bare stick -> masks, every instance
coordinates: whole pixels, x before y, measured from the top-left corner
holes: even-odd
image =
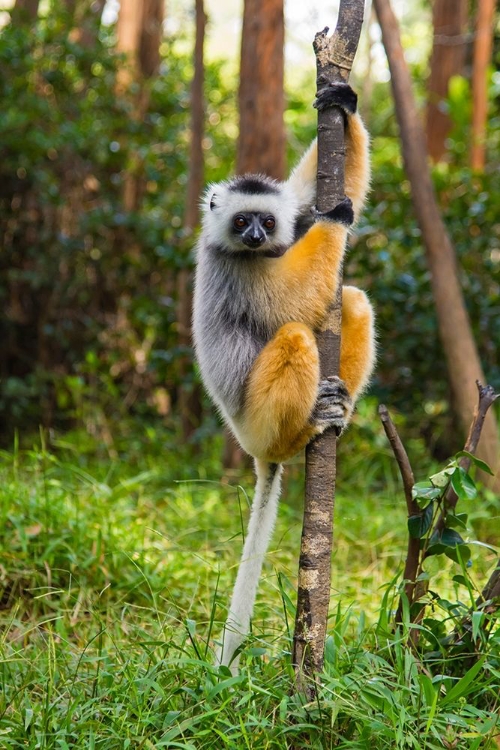
[[[293,647],[293,659],[298,689],[312,699],[316,692],[310,678],[322,669],[330,593],[335,483],[336,475],[336,437],[334,431],[327,431],[306,448],[306,482],[304,515],[300,557],[297,609]],[[317,85],[318,91],[331,81],[347,81],[357,48],[363,20],[364,0],[341,0],[336,30],[331,37],[327,36],[328,28],[316,34],[314,45],[317,62]],[[319,211],[331,210],[344,196],[344,118],[339,108],[329,108],[318,113],[318,161],[317,206]],[[341,291],[332,308],[326,328],[318,336],[322,378],[338,374],[340,357]]]
[[[414,484],[414,475],[405,449],[394,424],[385,405],[379,405],[379,414],[386,434],[390,443],[401,473],[407,507],[408,517],[421,514],[421,510],[412,497],[412,488]],[[420,559],[420,540],[409,535],[408,540],[404,573],[405,587],[405,593],[410,605],[413,600]],[[395,620],[397,624],[401,622],[403,613],[403,602],[400,598]]]

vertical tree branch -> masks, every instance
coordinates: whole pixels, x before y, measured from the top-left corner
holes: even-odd
[[[472,112],[472,138],[471,165],[474,170],[483,171],[485,164],[485,143],[488,99],[487,84],[487,69],[491,59],[493,40],[493,22],[495,10],[495,0],[479,0],[477,12],[476,31],[473,55],[472,90],[473,101]]]
[[[296,670],[297,688],[311,699],[315,691],[312,681],[305,681],[322,669],[330,593],[335,483],[336,475],[336,437],[334,431],[327,431],[306,448],[306,481],[304,515],[299,566],[298,596],[293,648],[293,661]],[[329,38],[327,29],[316,34],[314,45],[317,62],[317,87],[318,91],[331,81],[347,81],[358,44],[363,20],[364,0],[341,0],[337,25],[334,34]],[[318,161],[317,206],[320,211],[328,211],[344,197],[344,118],[339,108],[332,108],[318,113]],[[341,301],[341,278],[338,294],[324,329],[317,337],[323,378],[338,374],[340,357]]]
[[[427,84],[426,138],[428,151],[433,162],[440,162],[446,154],[446,139],[452,127],[451,117],[445,110],[442,103],[448,98],[448,90],[451,77],[462,74],[466,55],[466,34],[468,14],[468,0],[436,0],[433,4],[433,47],[430,62],[430,72]]]
[[[412,497],[412,488],[414,484],[414,475],[405,449],[394,424],[391,419],[388,410],[384,405],[379,405],[379,413],[385,432],[390,443],[401,473],[407,509],[408,517],[420,514],[421,510]],[[405,593],[410,604],[412,603],[416,584],[417,573],[420,561],[420,540],[409,535],[408,540],[404,572],[403,576],[405,581]],[[396,623],[402,622],[403,604],[401,599],[396,614]]]
[[[236,164],[236,173],[241,174],[246,172],[263,173],[278,179],[284,179],[286,165],[285,161],[286,141],[283,115],[285,106],[284,89],[284,21],[283,0],[245,0],[241,44],[240,83],[238,97],[240,120]]]
[[[428,158],[423,128],[412,90],[412,82],[401,44],[398,24],[389,0],[372,0],[382,32],[382,39],[389,63],[396,114],[400,131],[404,164],[411,186],[413,204],[425,248],[428,263],[440,337],[446,359],[449,379],[461,424],[465,435],[471,421],[475,405],[475,393],[474,384],[477,380],[484,382],[481,364],[474,339],[460,284],[455,252],[440,213],[427,162]],[[500,487],[500,443],[494,415],[490,412],[485,422],[478,455],[498,473],[493,483]]]
[[[204,165],[203,144],[205,111],[204,88],[205,71],[204,62],[204,47],[207,18],[203,0],[195,0],[195,19],[196,27],[194,53],[194,71],[191,87],[190,103],[191,107],[191,118],[190,125],[191,131],[188,176],[184,221],[184,232],[187,240],[191,245],[192,236],[199,222],[200,209],[199,198],[202,190],[204,175]],[[191,388],[186,388],[186,374],[192,367],[191,357],[187,354],[182,354],[178,360],[178,376],[179,382],[177,395],[178,409],[181,419],[181,429],[184,440],[188,439],[199,424],[201,413],[201,399],[200,388],[191,382]],[[179,347],[187,351],[191,345],[192,275],[192,268],[187,265],[177,271],[177,304],[176,317]]]

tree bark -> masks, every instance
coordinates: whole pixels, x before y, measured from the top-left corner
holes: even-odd
[[[285,154],[284,103],[284,59],[283,55],[284,29],[283,0],[245,0],[242,33],[239,99],[240,127],[237,152],[236,173],[255,172],[263,173],[278,179],[284,179],[286,168]]]
[[[139,82],[138,92],[128,92],[134,99],[134,118],[141,122],[149,106],[149,88],[146,84],[147,79],[158,73],[160,61],[160,47],[162,36],[162,27],[164,0],[121,0],[117,26],[117,51],[126,55],[128,65],[119,70],[117,76],[117,88],[119,92],[125,93],[133,81]],[[124,209],[129,212],[137,210],[141,203],[144,190],[143,165],[140,153],[132,154],[130,160],[132,166],[124,179]]]
[[[140,71],[144,78],[150,78],[158,73],[161,59],[160,56],[160,46],[163,35],[164,5],[165,0],[142,0],[142,17],[138,43],[138,61]]]
[[[413,499],[412,490],[414,483],[414,474],[408,456],[394,424],[385,405],[381,404],[379,408],[379,414],[386,434],[399,467],[404,489],[408,518],[422,513],[418,505]],[[413,601],[413,597],[420,559],[420,539],[408,535],[407,551],[403,576],[405,583],[405,594],[410,605]],[[401,597],[396,613],[395,622],[401,624],[403,613],[403,602]]]
[[[475,381],[486,382],[483,373],[460,286],[454,249],[440,214],[428,166],[424,134],[412,91],[411,81],[401,45],[398,24],[388,0],[373,0],[382,33],[382,38],[389,63],[397,119],[399,124],[404,164],[411,186],[415,211],[420,228],[428,262],[440,336],[447,364],[448,374],[459,421],[465,435],[472,419],[476,400]],[[492,411],[486,419],[478,451],[478,455],[489,464],[496,474],[494,483],[498,488],[500,481],[500,447],[496,423]]]
[[[331,562],[336,472],[336,437],[334,431],[329,430],[308,445],[306,451],[306,481],[303,525],[299,565],[297,609],[294,634],[292,660],[295,667],[297,688],[311,699],[315,696],[315,686],[311,678],[322,670],[330,596]],[[317,91],[330,81],[347,81],[357,48],[363,20],[364,0],[341,0],[337,27],[331,38],[327,37],[328,28],[316,35],[314,44],[317,63]],[[318,158],[317,207],[319,211],[328,211],[344,197],[344,118],[340,108],[332,108],[318,113]],[[338,374],[340,357],[341,303],[341,279],[339,279],[339,293],[331,310],[325,329],[317,337],[322,378]]]
[[[127,59],[128,67],[122,68],[118,73],[118,83],[119,87],[126,88],[137,75],[137,70],[138,60],[137,60],[142,13],[142,5],[136,0],[121,0],[117,23],[117,41],[116,46],[118,52],[126,55]]]
[[[468,0],[435,0],[433,7],[433,24],[434,34],[433,47],[430,64],[430,73],[427,87],[428,97],[426,131],[428,153],[434,162],[441,161],[446,152],[445,142],[451,128],[451,119],[443,107],[443,102],[447,99],[449,82],[452,76],[462,74],[465,60],[466,48],[466,30],[468,15]]]
[[[483,171],[485,164],[485,144],[487,113],[487,69],[491,60],[493,36],[493,22],[495,7],[495,0],[479,0],[477,13],[476,32],[474,44],[473,59],[472,88],[472,133],[471,166],[474,170]]]
[[[196,29],[194,55],[194,73],[191,85],[191,132],[187,189],[184,224],[186,238],[190,241],[199,222],[199,201],[204,179],[204,164],[203,145],[205,106],[204,101],[204,43],[207,18],[204,9],[203,0],[195,0]],[[179,362],[178,408],[180,416],[182,433],[184,440],[188,439],[200,422],[202,410],[200,388],[194,384],[188,390],[184,381],[187,371],[192,368],[192,357],[182,356]],[[187,349],[192,346],[191,329],[192,289],[192,269],[186,266],[179,271],[177,279],[178,302],[177,308],[178,341],[180,346]]]
[[[11,11],[11,19],[12,23],[31,23],[37,20],[39,4],[39,0],[16,0],[16,1]]]

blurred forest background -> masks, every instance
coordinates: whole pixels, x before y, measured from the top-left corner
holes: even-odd
[[[235,170],[264,171],[280,178],[315,134],[313,52],[297,52],[296,27],[290,22],[284,47],[283,0],[245,0],[240,76],[236,60],[226,55],[237,43],[237,31],[221,47],[220,34],[200,0],[190,3],[126,0],[17,0],[0,4],[0,88],[2,103],[0,122],[0,441],[9,448],[15,434],[30,435],[42,425],[50,436],[75,430],[81,441],[86,434],[113,455],[143,431],[145,440],[166,434],[194,445],[218,429],[213,411],[203,395],[190,347],[190,302],[194,244],[199,221],[198,200],[204,184],[224,178]],[[403,40],[426,133],[438,201],[456,254],[467,311],[487,381],[500,388],[500,14],[489,0],[421,0],[411,4],[399,3]],[[439,336],[431,279],[402,161],[388,74],[376,18],[368,9],[364,33],[352,78],[372,139],[374,178],[369,204],[352,241],[345,277],[369,291],[377,312],[380,351],[377,372],[369,394],[402,413],[409,432],[426,440],[432,454],[440,460],[463,446],[457,435],[461,421],[450,386],[449,371]],[[337,17],[332,3],[319,22]],[[487,24],[482,46],[477,44],[480,23]],[[457,348],[463,331],[455,330]]]

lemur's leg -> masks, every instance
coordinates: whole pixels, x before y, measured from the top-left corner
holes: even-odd
[[[245,449],[253,455],[262,459],[279,462],[293,455],[314,435],[314,428],[309,420],[318,396],[319,372],[319,356],[313,332],[305,324],[293,322],[282,326],[259,354],[250,373],[246,390],[245,412],[242,427],[242,441]]]
[[[282,326],[258,356],[250,374],[247,389],[245,412],[240,438],[246,450],[267,461],[281,462],[295,455],[316,435],[331,427],[341,431],[351,410],[351,400],[345,387],[339,378],[320,380],[319,357],[314,334],[305,324],[293,322]]]
[[[373,309],[365,293],[353,286],[344,286],[342,296],[342,315],[340,376],[354,402],[367,384],[375,363],[375,349],[374,320]]]

